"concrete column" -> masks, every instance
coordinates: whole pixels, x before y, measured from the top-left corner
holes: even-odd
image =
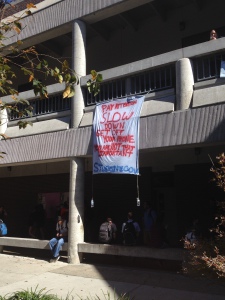
[[[192,68],[190,60],[187,58],[182,58],[176,62],[176,109],[179,110],[189,109],[193,94],[193,91],[194,81]]]
[[[76,264],[82,262],[82,257],[78,253],[78,242],[84,242],[84,228],[83,226],[84,210],[84,158],[72,158],[70,161],[70,179],[69,202],[69,224],[68,247],[68,262],[72,264]]]
[[[75,21],[73,25],[72,38],[72,69],[74,69],[79,78],[86,75],[86,55],[85,51],[86,41],[86,26],[84,22],[78,20],[76,21]],[[84,105],[84,101],[82,92],[80,84],[79,84],[75,86],[75,95],[72,99],[71,116],[71,127],[76,129],[79,125],[81,121],[83,115]]]

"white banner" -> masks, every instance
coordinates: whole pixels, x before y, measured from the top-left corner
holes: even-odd
[[[225,61],[221,61],[220,75],[220,78],[224,78],[225,76]]]
[[[139,175],[139,124],[141,108],[144,101],[144,96],[139,97],[125,98],[99,104],[96,107],[93,125],[93,174],[107,173],[120,174],[128,174]]]

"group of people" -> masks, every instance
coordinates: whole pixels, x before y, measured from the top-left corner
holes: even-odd
[[[165,243],[161,228],[161,224],[158,221],[157,213],[151,206],[149,202],[144,203],[143,228],[143,241],[146,246],[158,247],[162,247]],[[140,240],[140,236],[141,230],[139,223],[135,221],[134,216],[132,212],[128,212],[127,217],[127,221],[122,224],[121,232],[122,236],[122,241],[124,245],[129,245],[129,246],[138,244]],[[104,243],[114,243],[118,241],[117,236],[118,235],[117,226],[113,222],[111,218],[107,218],[106,222],[101,225],[99,231],[99,242]]]
[[[161,242],[162,240],[160,237],[160,231],[158,230],[157,215],[155,210],[151,208],[150,202],[145,202],[144,205],[143,228],[144,240],[145,245],[158,247],[162,246]],[[50,260],[51,263],[58,261],[60,257],[60,251],[64,243],[68,241],[68,221],[63,215],[58,217],[58,221],[56,225],[56,235],[49,241],[49,245],[51,252],[52,256]],[[123,239],[123,244],[129,246],[137,245],[140,237],[141,229],[139,223],[135,220],[132,212],[128,212],[127,216],[127,220],[122,225],[121,231]],[[112,218],[108,217],[105,222],[101,224],[99,231],[99,242],[103,243],[112,244],[117,242],[117,238],[118,232],[116,224],[113,222]]]
[[[33,211],[31,213],[28,220],[28,232],[30,237],[33,238],[37,238],[44,239],[45,237],[46,216],[46,213],[44,207],[42,203],[40,203],[35,206]],[[64,201],[64,202],[60,204],[57,210],[57,212],[56,219],[59,216],[66,220],[68,220],[69,216],[69,208],[68,201]]]

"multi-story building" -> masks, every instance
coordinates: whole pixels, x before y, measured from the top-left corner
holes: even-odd
[[[225,104],[224,87],[225,79],[220,76],[221,61],[225,58],[225,35],[224,16],[225,4],[223,0],[137,0],[47,0],[33,2],[37,7],[32,16],[23,18],[24,28],[19,36],[24,42],[24,47],[35,45],[39,52],[59,58],[66,57],[73,68],[81,78],[74,97],[62,100],[63,85],[48,82],[49,99],[38,100],[22,76],[17,78],[17,87],[21,96],[31,101],[34,109],[32,120],[33,126],[18,130],[16,115],[10,115],[6,134],[11,138],[0,142],[0,150],[8,153],[0,162],[1,189],[2,193],[1,202],[8,210],[9,235],[27,237],[28,227],[26,221],[30,212],[38,201],[43,201],[47,211],[49,233],[54,226],[57,205],[68,198],[70,207],[70,222],[69,251],[72,263],[78,260],[77,246],[78,242],[96,242],[99,225],[107,216],[111,216],[119,228],[126,216],[128,210],[133,210],[138,221],[142,222],[142,201],[151,201],[167,226],[168,240],[172,246],[179,246],[179,242],[192,218],[198,217],[205,232],[212,220],[214,201],[221,195],[210,181],[211,159],[215,161],[215,156],[224,151],[225,135],[224,118]],[[145,95],[145,100],[142,110],[140,124],[140,176],[128,175],[92,175],[92,123],[95,104],[103,101],[132,96],[133,95]],[[86,86],[88,75],[93,68],[104,75],[100,94],[95,97],[88,93]],[[216,30],[219,36],[218,40],[209,40],[209,34],[212,29]],[[22,10],[27,1],[19,1],[14,2],[17,10]],[[141,207],[136,205],[137,187],[140,193]],[[14,36],[9,39],[8,44],[12,44],[17,40]],[[90,203],[93,196],[95,205],[92,209]],[[6,95],[2,101],[12,101]]]

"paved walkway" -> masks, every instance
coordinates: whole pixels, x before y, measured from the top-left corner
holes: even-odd
[[[191,279],[174,272],[157,271],[146,269],[139,269],[115,266],[95,265],[88,264],[70,265],[65,262],[66,260],[51,264],[46,259],[37,259],[29,257],[18,256],[6,254],[0,254],[0,296],[8,295],[16,291],[39,288],[38,290],[44,288],[50,293],[56,294],[64,299],[69,295],[71,299],[87,299],[92,300],[96,299],[105,300],[113,300],[118,299],[113,295],[119,295],[123,293],[127,293],[136,300],[204,300],[225,300],[225,285],[218,285],[215,281],[199,279]],[[103,295],[110,292],[110,297]]]

